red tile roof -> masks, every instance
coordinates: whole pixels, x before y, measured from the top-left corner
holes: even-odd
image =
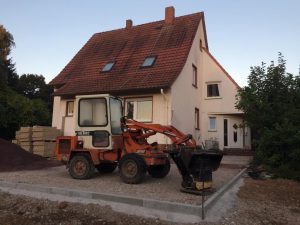
[[[156,90],[170,87],[180,73],[185,63],[201,19],[203,18],[203,12],[174,18],[173,24],[165,24],[165,20],[134,26],[128,29],[125,28],[101,33],[94,34],[91,38],[59,74],[49,84],[60,88],[55,93],[55,95],[70,95],[81,94],[104,93],[121,93],[137,91]],[[154,66],[147,68],[141,68],[142,63],[147,56],[157,56]],[[105,64],[112,61],[116,62],[111,71],[105,73],[101,71]]]

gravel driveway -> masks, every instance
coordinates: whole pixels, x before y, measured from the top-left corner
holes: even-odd
[[[172,163],[170,172],[164,179],[156,179],[147,175],[143,183],[136,185],[132,185],[123,183],[120,178],[117,170],[111,174],[102,174],[96,173],[92,179],[88,180],[77,180],[73,179],[69,176],[68,172],[64,166],[55,167],[41,170],[31,171],[5,172],[0,173],[0,180],[5,181],[17,182],[43,185],[47,186],[68,188],[89,191],[122,195],[138,197],[139,198],[146,198],[169,201],[194,204],[200,204],[202,197],[180,192],[181,184],[181,177],[175,165]],[[223,185],[239,172],[242,169],[237,167],[230,168],[221,166],[213,175],[213,185],[215,189],[219,189]]]

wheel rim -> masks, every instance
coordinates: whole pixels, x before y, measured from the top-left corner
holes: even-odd
[[[87,165],[82,161],[80,160],[76,162],[74,166],[74,172],[79,175],[81,175],[85,174],[85,173],[87,169]]]
[[[127,162],[123,164],[122,169],[123,173],[126,177],[130,177],[131,178],[135,176],[136,176],[138,169],[138,167],[136,163],[132,160],[128,160]]]

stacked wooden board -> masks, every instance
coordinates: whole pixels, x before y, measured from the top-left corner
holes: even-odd
[[[45,157],[51,157],[53,156],[53,152],[54,150],[56,137],[62,135],[61,131],[53,127],[39,126],[35,126],[31,127],[21,127],[21,128],[16,134],[16,138],[13,142],[19,145],[24,149],[34,154],[36,154]]]
[[[61,131],[55,128],[51,127],[34,126],[32,129],[33,150],[33,153],[44,157],[52,157],[53,155],[55,145],[55,141],[57,136],[61,136]]]
[[[32,127],[21,127],[19,131],[16,132],[16,139],[15,143],[19,145],[25,150],[32,153],[33,152],[32,135]]]

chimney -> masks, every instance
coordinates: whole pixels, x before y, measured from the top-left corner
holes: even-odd
[[[132,27],[133,23],[131,19],[127,19],[129,20],[126,20],[126,29],[130,29]]]
[[[175,10],[173,6],[169,6],[171,7],[166,7],[165,10],[165,23],[168,24],[172,24],[174,20],[175,16]]]

